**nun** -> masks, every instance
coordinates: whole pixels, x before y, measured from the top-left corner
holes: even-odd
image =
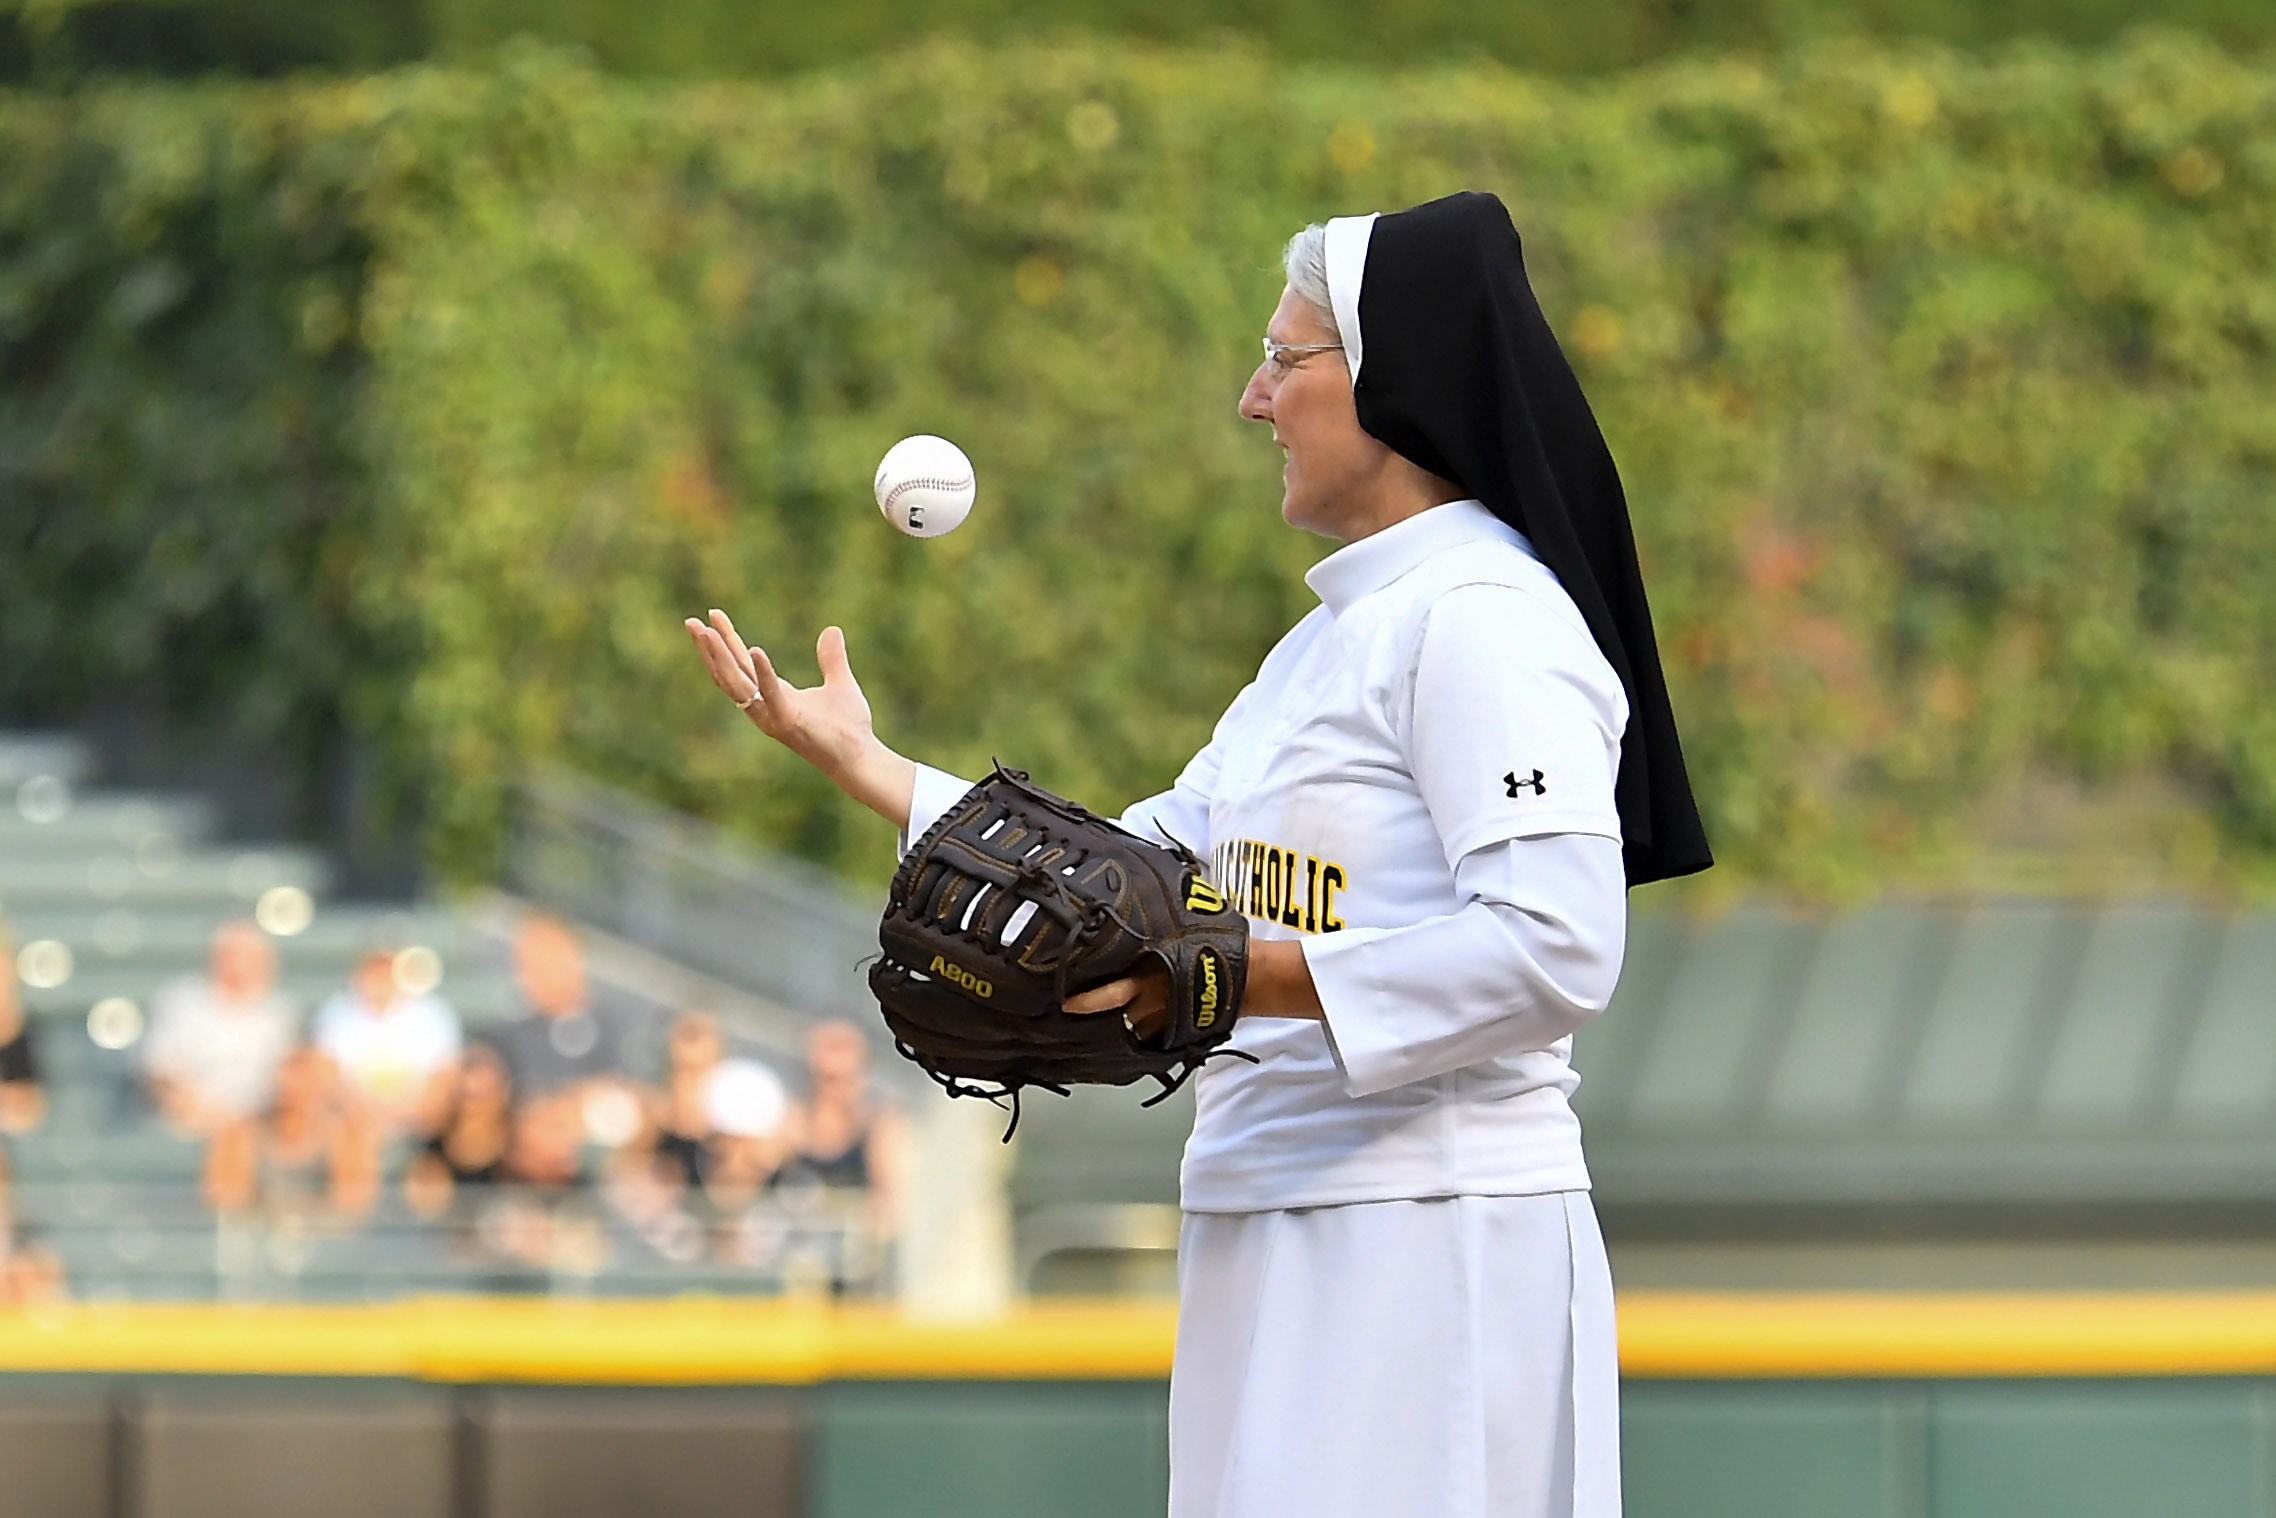
[[[1238,408],[1285,451],[1283,519],[1339,543],[1305,578],[1321,603],[1280,640],[1170,790],[1131,806],[1125,824],[1194,846],[1253,927],[1249,984],[1234,1045],[1254,1058],[1205,1068],[1181,1174],[1180,1313],[1170,1412],[1172,1518],[1609,1517],[1619,1512],[1617,1370],[1611,1282],[1573,1108],[1572,1035],[1609,1004],[1623,959],[1628,887],[1707,868],[1711,858],[1685,773],[1617,471],[1588,405],[1532,294],[1514,224],[1495,196],[1467,192],[1391,214],[1336,219],[1298,234],[1285,250],[1286,285]],[[715,682],[765,732],[815,763],[851,794],[915,837],[970,786],[881,744],[835,628],[822,634],[820,686],[790,687],[719,612],[688,625]],[[1084,992],[1069,1007],[1153,1027],[1163,1018],[1164,982],[1147,976]]]

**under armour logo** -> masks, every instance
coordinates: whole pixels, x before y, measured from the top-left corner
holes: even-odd
[[[1544,795],[1546,790],[1543,772],[1538,769],[1533,769],[1530,778],[1521,778],[1513,771],[1504,776],[1508,796],[1513,799],[1519,797],[1521,790],[1529,787],[1536,796]]]

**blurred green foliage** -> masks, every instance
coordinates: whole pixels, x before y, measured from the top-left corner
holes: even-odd
[[[1167,783],[1278,633],[1311,603],[1299,575],[1324,547],[1277,522],[1278,452],[1231,411],[1278,288],[1277,246],[1303,222],[1475,185],[1502,193],[1628,482],[1686,740],[1725,869],[1707,879],[1836,894],[1890,884],[2261,885],[2276,875],[2276,204],[2276,77],[2174,36],[2094,55],[1812,48],[1776,64],[1688,63],[1577,86],[1476,66],[1385,75],[1280,67],[1256,52],[925,45],[864,69],[768,85],[632,86],[531,49],[482,74],[421,69],[356,83],[0,94],[0,641],[0,703],[21,712],[117,679],[282,725],[343,721],[374,736],[427,802],[439,862],[484,869],[511,781],[533,764],[564,762],[873,878],[885,862],[876,827],[747,728],[702,678],[679,618],[717,604],[808,679],[816,630],[841,621],[889,742],[967,772],[997,754],[1104,806]],[[982,502],[965,529],[928,543],[887,531],[867,497],[874,460],[910,431],[953,436],[976,458]]]
[[[637,8],[617,0],[454,0],[431,10],[436,45],[445,52],[466,55],[518,34],[577,43],[610,68],[636,73],[705,76],[780,72],[873,53],[930,29],[952,30],[976,40],[1001,41],[1084,30],[1171,45],[1232,39],[1264,47],[1277,59],[1383,65],[1488,60],[1533,72],[1591,74],[1686,52],[1788,47],[1845,36],[1980,45],[2027,37],[2098,45],[2145,21],[2190,28],[2237,49],[2276,46],[2276,7],[2252,0],[1946,0],[1618,0],[1587,5],[1555,0],[1260,0],[1234,7],[1198,0],[845,0],[823,8],[754,7],[731,0],[659,0]]]
[[[1842,37],[1933,40],[1966,47],[2030,38],[2099,46],[2144,21],[2190,29],[2236,51],[2276,47],[2276,9],[2263,0],[1850,0],[1613,0],[1581,6],[1561,0],[1254,0],[1235,8],[1199,0],[841,0],[826,6],[752,5],[746,0],[286,0],[0,0],[0,79],[118,69],[181,75],[215,72],[267,75],[295,68],[354,70],[421,59],[484,60],[502,43],[520,36],[581,47],[604,68],[641,76],[719,77],[779,74],[859,58],[936,33],[995,43],[1091,33],[1161,44],[1253,44],[1284,60],[1384,65],[1488,60],[1542,74],[1597,73],[1688,52],[1784,48]]]
[[[269,76],[297,70],[363,71],[427,57],[438,41],[426,0],[101,0],[0,0],[0,80],[63,82],[94,73],[127,73],[183,77],[210,74]]]
[[[373,259],[360,197],[370,155],[350,138],[235,97],[116,95],[93,108],[0,98],[0,462],[0,688],[18,715],[65,711],[113,690],[180,712],[226,713],[224,729],[265,743],[313,772],[358,690],[384,691],[400,678],[402,658],[383,655],[352,608],[353,573],[374,505],[358,431],[369,394],[361,348],[350,339]]]

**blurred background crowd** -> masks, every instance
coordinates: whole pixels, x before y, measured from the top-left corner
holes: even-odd
[[[104,1094],[108,1124],[155,1126],[195,1156],[197,1194],[210,1214],[222,1285],[276,1292],[275,1267],[294,1248],[391,1220],[424,1230],[488,1288],[599,1274],[614,1250],[645,1249],[664,1262],[747,1268],[753,1286],[834,1292],[875,1290],[887,1274],[908,1154],[905,1120],[867,1081],[868,1044],[859,1029],[835,1019],[816,1020],[804,1035],[803,1067],[790,1073],[736,1046],[715,1015],[696,1009],[663,1014],[596,998],[576,932],[558,919],[533,914],[511,932],[513,1015],[471,1038],[440,987],[440,961],[432,948],[377,939],[359,947],[346,982],[310,1009],[279,988],[276,944],[252,919],[227,920],[212,936],[205,970],[152,988],[146,1029],[111,1041],[131,1051],[133,1079]],[[24,1209],[9,1205],[8,1141],[37,1133],[47,1112],[40,1039],[22,1011],[12,944],[0,983],[0,1304],[57,1300],[69,1290],[65,1264]]]

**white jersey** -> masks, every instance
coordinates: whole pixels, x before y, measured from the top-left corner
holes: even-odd
[[[459,1058],[463,1042],[457,1014],[445,1003],[433,996],[406,997],[384,1009],[374,1009],[351,989],[334,995],[320,1010],[313,1026],[312,1042],[335,1063],[345,1078],[363,1094],[389,1107],[407,1107],[416,1101],[433,1075]]]
[[[1231,1043],[1259,1061],[1213,1060],[1197,1077],[1197,1117],[1182,1171],[1182,1205],[1191,1212],[1246,1212],[1429,1196],[1531,1194],[1587,1187],[1569,1060],[1571,1032],[1608,1002],[1624,951],[1625,899],[1614,784],[1627,714],[1624,692],[1565,590],[1519,534],[1472,500],[1439,506],[1334,552],[1306,576],[1324,603],[1281,640],[1170,791],[1134,805],[1122,820],[1143,836],[1165,831],[1210,860],[1215,883],[1248,915],[1256,938],[1302,940],[1325,1020],[1244,1017]],[[921,833],[967,786],[962,780],[920,767],[910,830]]]

